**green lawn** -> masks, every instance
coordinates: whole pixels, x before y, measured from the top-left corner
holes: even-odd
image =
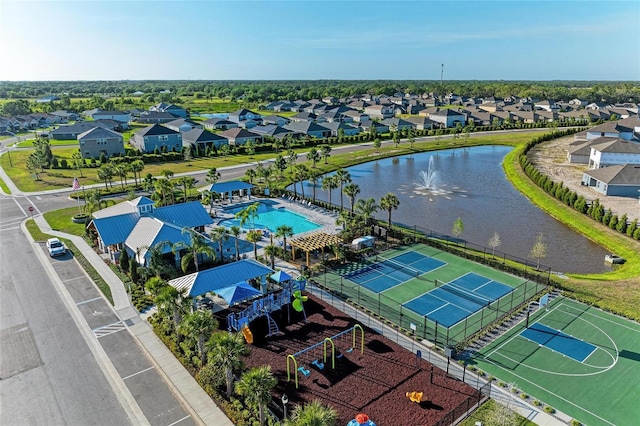
[[[493,414],[496,410],[498,403],[493,400],[489,400],[481,406],[469,417],[462,422],[459,426],[474,426],[478,422],[482,422],[483,425],[490,426],[492,425]],[[509,425],[511,426],[535,426],[535,423],[516,413],[514,413],[514,422]]]
[[[593,425],[620,425],[635,424],[640,415],[640,386],[640,369],[638,365],[640,358],[640,324],[618,317],[595,308],[566,298],[558,298],[546,309],[540,310],[529,319],[530,326],[537,322],[566,334],[556,338],[563,346],[550,348],[520,336],[525,324],[521,324],[482,350],[471,360],[476,366],[505,382],[514,383],[519,389],[586,424]],[[579,341],[586,342],[596,348],[584,359],[579,361],[568,356],[563,350],[574,350]]]

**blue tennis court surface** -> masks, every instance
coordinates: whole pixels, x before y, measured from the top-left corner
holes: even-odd
[[[377,293],[382,292],[399,284],[410,280],[446,264],[446,263],[416,252],[407,252],[389,259],[379,258],[376,262],[344,275],[345,278],[358,284],[373,292]]]
[[[546,347],[554,351],[571,358],[579,362],[583,362],[596,350],[596,346],[578,339],[561,331],[536,322],[521,332],[520,336]]]
[[[478,311],[488,306],[493,302],[512,292],[514,288],[474,273],[468,273],[448,283],[442,285],[402,305],[403,306],[446,327],[450,327]]]

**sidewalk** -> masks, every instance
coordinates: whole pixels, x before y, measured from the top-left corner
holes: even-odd
[[[123,283],[104,260],[89,246],[83,238],[57,231],[53,231],[42,215],[36,215],[33,219],[43,232],[52,235],[70,240],[85,257],[110,287],[114,303],[114,309],[119,318],[123,321],[129,320],[132,325],[127,328],[156,365],[175,395],[182,401],[197,423],[205,425],[222,426],[234,426],[231,422],[156,335],[149,324],[141,319],[138,313],[131,304]],[[123,380],[116,376],[114,380]]]

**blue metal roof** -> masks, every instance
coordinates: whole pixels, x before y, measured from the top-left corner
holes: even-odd
[[[252,259],[244,259],[242,260],[226,264],[218,267],[195,273],[195,277],[191,277],[190,289],[188,294],[193,297],[204,294],[208,292],[215,292],[218,290],[235,285],[240,282],[264,276],[273,273],[273,270]],[[187,277],[182,278],[187,279]]]
[[[109,217],[94,219],[93,223],[97,230],[103,242],[107,246],[122,243],[126,240],[138,221],[139,217],[135,212],[127,214]]]
[[[210,186],[206,188],[207,190],[218,193],[218,194],[247,189],[253,188],[255,185],[242,181],[236,180],[234,181],[220,182]]]
[[[212,224],[214,222],[201,203],[197,201],[184,203],[155,208],[152,215],[157,218],[165,222],[173,224],[180,227],[188,227],[190,228]]]

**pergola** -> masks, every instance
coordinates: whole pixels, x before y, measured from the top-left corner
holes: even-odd
[[[309,266],[309,254],[311,251],[320,250],[324,253],[324,248],[336,244],[342,243],[342,239],[338,236],[329,234],[322,232],[318,232],[310,235],[290,240],[290,243],[292,247],[292,258],[295,258],[295,249],[298,248],[306,252],[306,265]]]

